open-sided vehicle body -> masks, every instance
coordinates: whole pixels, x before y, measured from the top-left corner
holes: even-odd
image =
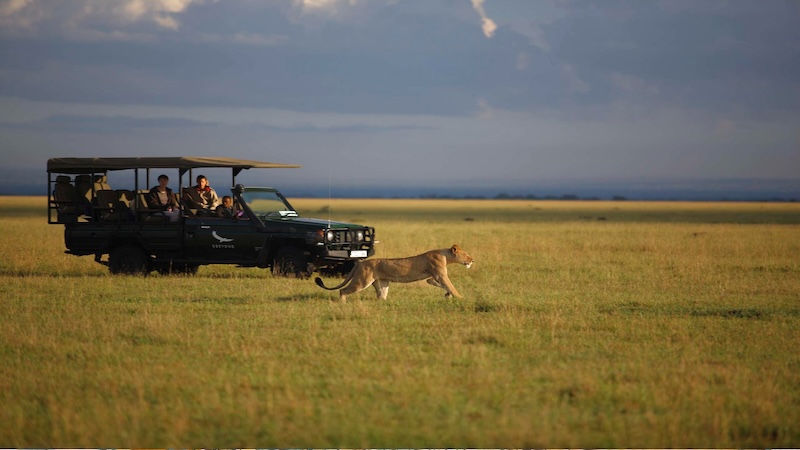
[[[300,166],[229,158],[185,157],[142,157],[138,158],[55,158],[48,160],[48,224],[64,224],[66,253],[74,255],[94,255],[95,261],[108,265],[111,273],[147,273],[151,271],[195,273],[199,266],[210,264],[232,264],[237,266],[271,268],[274,273],[304,276],[314,269],[341,273],[349,271],[355,261],[374,254],[374,229],[366,226],[301,217],[277,189],[265,187],[246,187],[235,182],[241,170],[256,168],[292,168]],[[200,210],[191,200],[192,171],[203,168],[225,168],[231,170],[231,193],[219,191],[219,196],[230,195],[238,212],[233,218],[220,218],[212,211]],[[150,172],[156,169],[178,182],[179,191],[176,211],[168,213],[151,207],[147,200],[148,187],[157,175]],[[111,186],[122,172],[132,173],[132,185]]]

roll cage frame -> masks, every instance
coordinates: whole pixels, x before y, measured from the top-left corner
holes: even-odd
[[[244,170],[254,168],[301,168],[301,165],[219,157],[101,157],[93,158],[71,157],[63,158],[52,158],[47,161],[47,168],[48,224],[64,223],[58,215],[60,201],[55,199],[53,174],[76,175],[90,175],[93,180],[98,175],[106,175],[110,171],[133,170],[134,178],[134,192],[138,192],[140,188],[140,170],[145,169],[145,186],[150,186],[150,169],[177,169],[179,174],[178,181],[179,190],[183,184],[183,177],[188,173],[188,178],[191,183],[194,169],[209,168],[231,168],[231,187],[236,186],[236,177]],[[92,182],[92,198],[96,195],[95,186]],[[182,200],[179,204],[182,213],[184,209]],[[56,211],[56,221],[52,218]]]

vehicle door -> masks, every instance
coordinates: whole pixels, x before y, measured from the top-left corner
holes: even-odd
[[[215,263],[234,263],[243,264],[254,263],[264,243],[265,235],[256,228],[251,220],[239,218],[235,219],[212,217],[186,217],[185,222],[184,234],[185,242],[185,253],[188,259],[200,262]]]

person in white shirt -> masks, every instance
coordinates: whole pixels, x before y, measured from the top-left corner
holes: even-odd
[[[196,192],[196,198],[194,198],[197,208],[209,212],[215,210],[215,208],[221,204],[220,200],[214,189],[209,186],[207,177],[203,175],[198,175],[196,179],[197,184],[194,188]]]

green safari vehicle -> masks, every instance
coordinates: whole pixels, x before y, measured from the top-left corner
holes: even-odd
[[[306,277],[316,270],[332,274],[349,272],[356,261],[374,255],[375,230],[367,226],[301,217],[279,191],[270,187],[247,187],[236,183],[236,176],[246,169],[295,168],[301,166],[230,158],[190,157],[115,157],[111,158],[52,158],[47,161],[48,185],[48,224],[63,224],[66,253],[78,256],[93,255],[96,262],[107,265],[112,274],[146,274],[154,270],[163,273],[196,273],[200,265],[229,264],[241,267],[270,268],[276,275]],[[224,168],[231,170],[231,191],[217,194],[231,196],[236,213],[231,217],[219,218],[214,211],[203,210],[192,200],[192,174],[195,169]],[[171,177],[176,171],[180,193],[174,192],[175,210],[165,211],[147,203],[154,169]]]

